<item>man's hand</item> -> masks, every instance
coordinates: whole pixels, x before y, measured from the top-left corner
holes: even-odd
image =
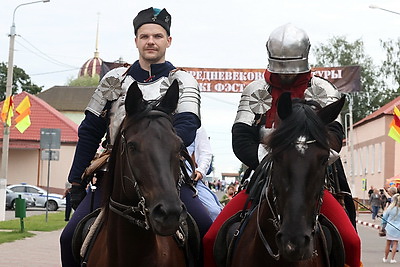
[[[70,190],[71,198],[71,205],[74,210],[76,210],[78,206],[83,199],[86,195],[86,191],[84,187],[81,185],[73,184]]]
[[[201,174],[202,173],[196,170],[195,172],[195,176],[194,181],[197,182],[197,181],[202,179],[203,177],[203,175]]]

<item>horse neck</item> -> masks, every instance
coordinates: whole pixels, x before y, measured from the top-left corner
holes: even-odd
[[[147,249],[150,247],[153,247],[156,242],[156,236],[151,229],[147,230],[139,226],[135,225],[131,223],[126,219],[112,212],[109,212],[105,226],[107,230],[107,238],[111,244],[117,245],[120,244],[124,244],[123,248],[119,246],[117,247],[120,254],[121,249],[125,250],[130,253],[134,251],[140,252],[141,251],[148,253]]]

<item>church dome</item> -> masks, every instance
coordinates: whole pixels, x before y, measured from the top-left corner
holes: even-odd
[[[85,76],[94,77],[96,74],[100,76],[101,72],[101,68],[103,61],[99,56],[98,54],[100,53],[96,52],[94,53],[94,57],[86,61],[80,69],[78,76],[78,77]]]

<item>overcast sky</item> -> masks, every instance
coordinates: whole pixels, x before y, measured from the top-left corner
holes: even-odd
[[[136,60],[138,56],[134,43],[132,20],[139,11],[152,6],[167,9],[172,16],[171,35],[173,39],[172,45],[167,52],[167,59],[176,66],[222,68],[265,68],[267,63],[265,44],[271,31],[281,25],[290,22],[303,29],[308,33],[312,45],[325,43],[334,36],[344,36],[351,42],[361,38],[364,42],[366,51],[378,65],[385,56],[379,40],[397,39],[400,34],[400,15],[377,9],[370,9],[370,4],[400,13],[400,0],[363,0],[309,1],[287,0],[274,1],[262,0],[204,0],[200,1],[180,0],[138,1],[116,0],[112,1],[100,0],[52,0],[48,3],[37,3],[19,7],[15,14],[16,36],[14,64],[26,71],[34,83],[47,89],[55,85],[65,85],[70,78],[75,79],[82,64],[94,55],[97,23],[99,19],[99,47],[100,57],[106,61],[114,61],[120,58],[130,63]],[[232,153],[230,130],[235,116],[240,94],[214,93],[202,93],[202,122],[208,132],[215,157],[216,176],[223,172],[236,172],[241,164]],[[10,29],[13,19],[13,12],[18,5],[29,1],[0,0],[0,62],[8,62]]]

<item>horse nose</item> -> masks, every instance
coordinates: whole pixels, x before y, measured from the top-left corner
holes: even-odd
[[[167,219],[170,217],[173,218],[180,218],[181,214],[185,211],[184,206],[185,205],[169,205],[165,203],[161,203],[157,205],[156,205],[152,211],[152,213],[155,218],[159,218],[160,220]]]
[[[159,203],[151,210],[150,214],[151,224],[158,234],[163,235],[170,235],[174,233],[178,228],[181,220],[186,217],[186,210],[183,204],[178,205],[180,204]]]
[[[291,261],[295,261],[304,260],[312,256],[312,244],[311,240],[312,240],[311,236],[307,234],[301,234],[290,236],[279,231],[276,235],[276,239],[278,247],[282,254],[285,258]]]

